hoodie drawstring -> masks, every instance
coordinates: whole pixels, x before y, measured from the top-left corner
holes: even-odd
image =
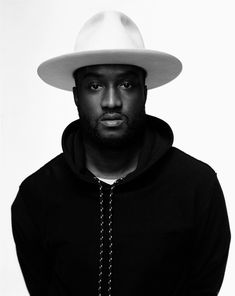
[[[103,248],[104,244],[104,206],[103,195],[104,197],[102,182],[96,177],[94,177],[97,182],[98,182],[99,186],[99,194],[100,216],[100,240],[99,251],[99,263],[98,284],[98,296],[102,296],[101,290],[102,292],[103,270],[103,256],[104,252]],[[108,296],[111,296],[112,282],[112,256],[113,252],[112,249],[113,245],[112,238],[112,209],[113,191],[115,187],[123,178],[120,178],[113,183],[110,190],[109,198],[108,219],[108,240],[109,244],[108,249]]]

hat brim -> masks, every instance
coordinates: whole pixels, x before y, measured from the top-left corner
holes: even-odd
[[[75,84],[73,74],[76,69],[86,66],[102,64],[126,64],[138,66],[143,68],[147,71],[146,84],[148,89],[156,88],[169,82],[178,76],[182,70],[182,64],[177,58],[169,54],[163,52],[144,49],[120,49],[116,50],[102,50],[78,52],[64,55],[53,58],[42,63],[38,68],[37,72],[41,79],[52,86],[65,90],[72,91]]]

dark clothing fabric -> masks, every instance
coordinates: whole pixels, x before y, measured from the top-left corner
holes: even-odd
[[[168,124],[157,118],[147,115],[147,126],[143,139],[143,143],[137,169],[118,182],[113,189],[112,214],[113,257],[112,264],[112,296],[138,296],[148,295],[171,296],[216,296],[222,285],[230,243],[230,229],[224,197],[215,172],[211,167],[176,148],[172,146],[173,134]],[[79,130],[79,119],[69,125],[64,132],[62,140],[63,152],[23,181],[17,196],[12,205],[12,226],[19,261],[29,293],[33,296],[58,296],[62,295],[91,296],[98,295],[99,250],[100,238],[100,216],[99,207],[100,187],[93,174],[86,169],[83,147]],[[104,285],[102,296],[108,296],[105,284],[107,280],[107,269],[108,205],[111,185],[101,182],[104,201]]]

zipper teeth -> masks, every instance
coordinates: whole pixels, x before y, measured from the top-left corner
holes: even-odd
[[[104,244],[104,214],[103,187],[101,181],[96,177],[94,177],[97,182],[98,182],[99,186],[99,195],[100,201],[99,199],[100,211],[100,236],[99,257],[99,263],[98,284],[98,296],[102,296],[102,292],[103,272],[103,262],[104,248],[103,250]],[[112,286],[112,257],[113,253],[112,246],[113,248],[112,235],[112,203],[113,191],[117,183],[118,183],[124,178],[119,178],[121,179],[116,180],[111,187],[109,197],[108,221],[108,239],[109,243],[108,250],[108,296],[111,296]]]

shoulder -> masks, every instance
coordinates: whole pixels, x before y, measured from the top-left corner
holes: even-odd
[[[205,171],[213,173],[215,173],[214,169],[207,163],[185,152],[173,146],[171,152],[172,154],[183,166],[194,169],[197,169],[201,171]]]
[[[27,208],[28,212],[32,214],[35,220],[39,219],[38,220],[39,225],[41,217],[39,213],[45,213],[48,207],[53,201],[55,199],[60,196],[60,193],[66,185],[66,182],[71,179],[72,173],[68,165],[65,160],[63,152],[49,161],[36,171],[30,175],[20,184],[18,193],[11,207],[16,210],[18,208],[23,206]]]
[[[169,152],[169,159],[168,157],[171,167],[172,171],[185,178],[185,180],[193,179],[198,182],[208,183],[213,182],[217,178],[215,170],[208,164],[205,162],[194,157],[194,156],[190,155],[183,151],[175,147],[172,147]]]
[[[50,189],[47,187],[54,182],[58,183],[62,177],[64,180],[64,175],[70,173],[70,170],[64,158],[63,152],[49,161],[41,167],[26,178],[23,181],[20,186],[20,189],[25,191],[26,190],[34,190],[34,192],[39,191],[40,191],[44,188]]]
[[[223,195],[221,187],[216,172],[210,165],[205,162],[194,157],[175,147],[172,147],[169,151],[169,155],[167,163],[167,179],[171,180],[171,184],[173,184],[173,188],[178,188],[182,194],[186,193],[187,197],[191,196],[198,211],[202,211],[202,209],[207,209],[210,204],[218,203],[218,200],[223,201]]]

